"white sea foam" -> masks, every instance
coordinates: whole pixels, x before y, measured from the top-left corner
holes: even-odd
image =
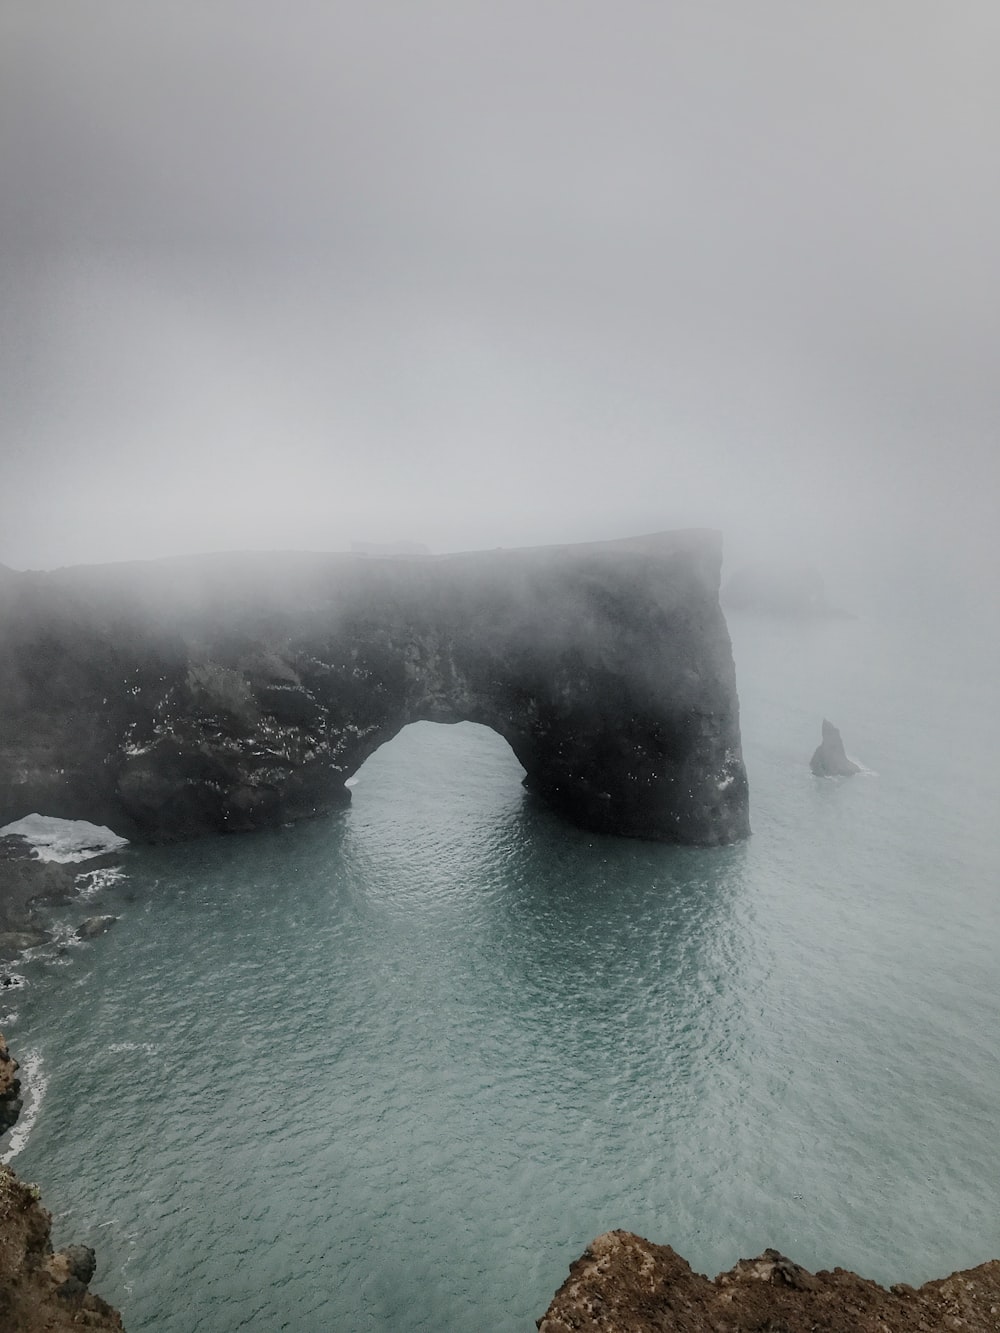
[[[159,1048],[157,1044],[148,1042],[141,1042],[126,1041],[108,1044],[107,1051],[112,1054],[139,1052],[150,1055],[156,1054]]]
[[[125,878],[125,872],[119,867],[106,867],[82,872],[76,876],[75,885],[79,898],[86,900],[96,896],[101,890],[109,887],[119,882]]]
[[[40,946],[42,950],[46,955],[54,946],[58,949],[80,946],[83,942],[77,934],[74,926],[67,920],[53,922],[51,929],[51,938],[47,945]]]
[[[869,767],[861,760],[854,756],[848,756],[849,759],[858,766],[860,776],[877,777],[878,773]]]
[[[25,1147],[33,1127],[37,1120],[48,1084],[48,1075],[44,1072],[42,1056],[37,1050],[30,1050],[19,1061],[19,1072],[24,1100],[23,1108],[17,1122],[10,1132],[10,1139],[6,1150],[0,1159],[5,1164],[9,1164]]]
[[[0,836],[21,835],[36,849],[39,859],[58,862],[71,862],[82,861],[104,853],[117,850],[127,845],[128,840],[116,834],[107,827],[80,820],[67,820],[34,813],[0,828]]]

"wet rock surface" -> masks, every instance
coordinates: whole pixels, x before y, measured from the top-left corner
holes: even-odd
[[[51,1246],[51,1216],[40,1202],[37,1187],[21,1181],[11,1169],[0,1163],[0,1329],[14,1333],[37,1333],[79,1329],[122,1330],[120,1314],[88,1288],[96,1268],[96,1256],[91,1248],[74,1244],[56,1253]],[[16,1114],[4,1124],[4,1087],[14,1083],[17,1066],[0,1034],[0,1135],[16,1120]]]
[[[118,918],[112,915],[100,915],[86,918],[76,929],[75,934],[80,940],[88,940],[96,938],[104,934],[114,925]]]
[[[915,1288],[902,1284],[887,1289],[844,1269],[812,1273],[772,1249],[753,1260],[740,1260],[733,1268],[712,1280],[695,1272],[670,1246],[657,1245],[626,1231],[614,1231],[598,1237],[571,1267],[569,1276],[537,1324],[540,1333],[720,1333],[937,1333],[944,1330],[962,1330],[966,1333],[993,1333],[1000,1325],[1000,1262],[995,1260]]]
[[[338,809],[351,799],[345,783],[373,751],[412,720],[479,722],[505,736],[526,771],[526,783],[560,814],[592,830],[701,845],[733,842],[750,832],[731,645],[718,600],[722,540],[717,533],[694,531],[583,546],[400,558],[300,554],[221,556],[10,575],[0,589],[0,824],[31,811],[109,825],[122,835],[160,841],[274,825]]]

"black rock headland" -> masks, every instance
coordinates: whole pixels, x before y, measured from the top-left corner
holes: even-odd
[[[700,845],[731,843],[749,833],[747,780],[742,758],[732,648],[718,598],[721,556],[720,534],[699,529],[600,544],[401,558],[292,553],[220,555],[26,573],[0,569],[0,825],[32,812],[109,824],[124,835],[159,841],[269,826],[335,809],[351,799],[344,784],[377,747],[415,720],[482,722],[506,738],[526,771],[526,783],[563,816],[596,831]]]

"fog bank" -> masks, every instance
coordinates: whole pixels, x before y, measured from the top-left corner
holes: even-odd
[[[732,551],[907,564],[928,548],[963,571],[992,569],[997,480],[1000,189],[996,65],[1000,12],[988,2],[845,4],[822,12],[782,0],[752,6],[552,3],[316,4],[220,0],[210,6],[39,1],[7,4],[0,15],[0,561],[19,568],[236,548],[344,548],[353,540],[415,540],[441,550],[604,538],[694,524],[723,528]]]

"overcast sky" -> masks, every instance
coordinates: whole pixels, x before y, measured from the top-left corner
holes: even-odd
[[[1000,7],[995,0],[756,0],[617,0],[286,0],[0,0],[0,561],[20,568],[246,546],[340,548],[354,539],[424,541],[436,550],[609,537],[685,524],[720,526],[738,541],[800,543],[807,555],[859,533],[914,534],[982,560],[992,556],[1000,462]]]

